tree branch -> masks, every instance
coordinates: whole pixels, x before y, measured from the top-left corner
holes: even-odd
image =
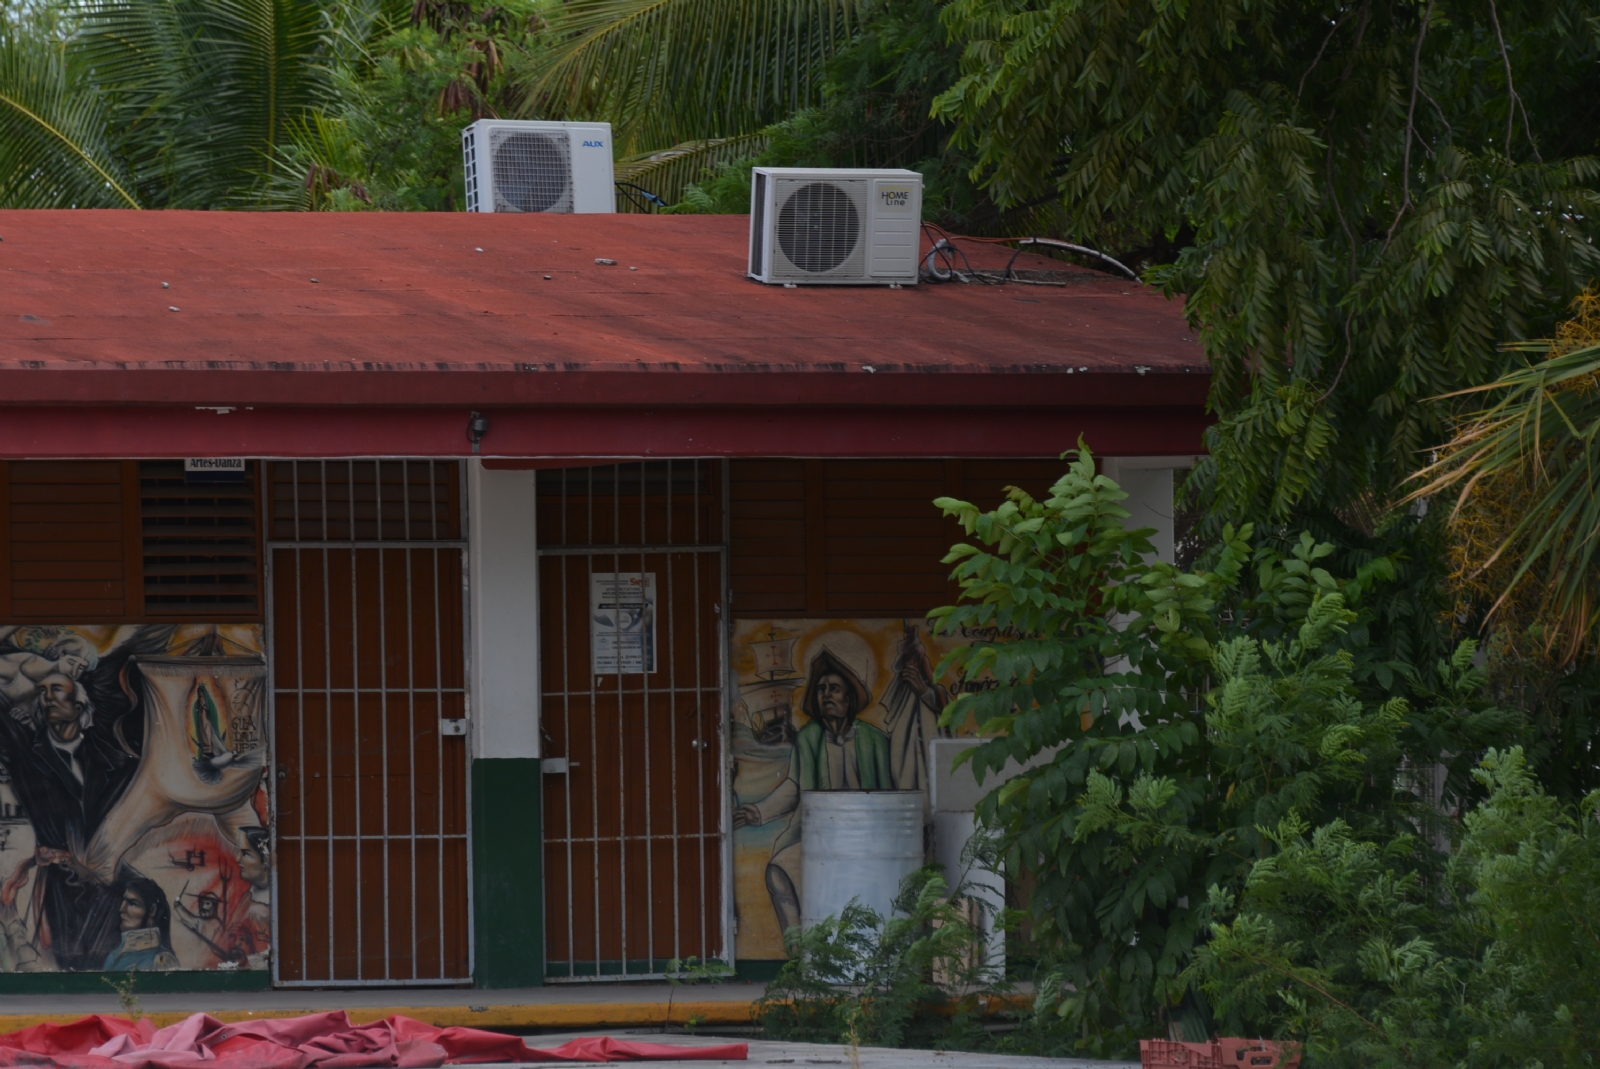
[[[1412,204],[1410,190],[1411,173],[1410,168],[1412,140],[1415,136],[1415,111],[1420,88],[1420,60],[1434,5],[1434,0],[1430,0],[1423,14],[1414,52],[1411,92],[1408,108],[1404,138],[1403,163],[1403,192],[1402,201],[1390,226],[1384,244],[1386,250],[1391,241],[1404,213]]]
[[[1323,41],[1311,64],[1302,75],[1297,90],[1297,101],[1303,94],[1305,84],[1309,76],[1319,64],[1329,43],[1342,25],[1348,15],[1347,11],[1335,21]]]
[[[1509,98],[1508,107],[1507,128],[1505,138],[1505,153],[1509,159],[1511,152],[1511,140],[1517,108],[1522,109],[1525,129],[1534,158],[1543,162],[1533,138],[1525,105],[1515,89],[1511,62],[1498,17],[1495,0],[1489,0],[1489,11],[1502,57],[1506,76]]]

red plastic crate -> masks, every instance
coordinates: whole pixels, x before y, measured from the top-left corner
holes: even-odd
[[[1300,1050],[1297,1044],[1238,1038],[1223,1038],[1209,1043],[1191,1043],[1163,1040],[1140,1040],[1142,1069],[1298,1069],[1300,1062]]]
[[[1219,1064],[1230,1069],[1298,1069],[1302,1057],[1299,1044],[1235,1038],[1222,1038],[1216,1042],[1219,1049]]]
[[[1205,1043],[1193,1043],[1153,1039],[1140,1041],[1141,1062],[1143,1069],[1223,1069],[1219,1047],[1215,1042]]]

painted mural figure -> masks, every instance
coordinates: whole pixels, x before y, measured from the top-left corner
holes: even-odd
[[[170,921],[171,913],[164,893],[158,885],[146,878],[137,877],[127,880],[123,888],[119,908],[120,942],[102,964],[105,971],[168,971],[178,968],[178,961],[171,947]]]
[[[270,956],[270,870],[262,740],[258,715],[262,666],[258,627],[140,625],[0,625],[0,794],[5,797],[0,843],[0,971],[74,970],[119,971],[217,967],[267,968]],[[183,895],[213,907],[191,917]]]
[[[224,937],[226,947],[225,956],[230,960],[243,960],[252,968],[268,968],[271,940],[271,902],[270,898],[271,864],[270,835],[266,827],[251,825],[236,829],[234,839],[238,849],[238,876],[249,886],[249,896],[229,916]]]
[[[739,695],[733,707],[735,900],[740,916],[739,954],[756,959],[783,955],[783,933],[799,923],[803,836],[799,808],[802,790],[926,790],[928,743],[954,733],[938,723],[955,690],[970,685],[965,679],[945,685],[936,677],[935,660],[964,639],[934,635],[924,620],[902,619],[784,619],[740,621],[734,642]]]
[[[95,668],[99,652],[81,636],[69,632],[58,636],[50,633],[56,629],[25,629],[18,625],[0,625],[0,643],[5,643],[20,631],[21,648],[13,647],[0,654],[0,698],[7,704],[19,703],[31,697],[45,678],[56,674],[75,680],[87,669]],[[43,644],[42,640],[49,641],[42,650],[34,648]]]
[[[949,736],[951,732],[939,726],[939,717],[952,700],[949,690],[935,681],[933,664],[916,625],[908,622],[904,626],[895,661],[893,677],[883,697],[884,721],[890,741],[896,789],[927,789],[927,743],[930,739]]]
[[[889,710],[890,732],[858,718],[874,703],[870,682],[876,675],[873,654],[859,636],[844,630],[821,636],[810,651],[801,709],[810,720],[794,734],[788,775],[765,799],[737,806],[733,816],[735,827],[762,826],[784,818],[788,822],[774,841],[765,883],[782,931],[800,923],[800,903],[796,880],[800,867],[799,803],[801,790],[870,790],[919,789],[922,785],[923,726],[924,695],[941,696],[932,679],[932,666],[914,629],[909,629],[896,659],[895,676],[885,696],[895,695],[897,707]]]
[[[132,651],[123,645],[103,662],[80,636],[55,634],[52,628],[11,628],[6,637],[23,647],[6,655],[15,669],[5,696],[14,703],[0,715],[0,762],[9,774],[12,788],[27,813],[36,840],[33,858],[25,859],[0,890],[0,903],[12,905],[29,870],[39,869],[32,895],[45,923],[40,942],[49,947],[58,967],[68,969],[98,968],[116,939],[116,902],[106,887],[78,864],[85,848],[138,769],[137,753],[129,743],[142,733],[126,731],[116,716],[99,713],[91,692],[91,680],[106,688],[105,671],[117,672]],[[39,661],[48,662],[50,670],[40,670]],[[28,691],[17,686],[27,678]]]

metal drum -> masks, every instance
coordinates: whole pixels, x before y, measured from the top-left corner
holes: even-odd
[[[801,791],[802,859],[801,924],[806,928],[825,918],[839,915],[853,898],[887,918],[903,878],[924,864],[924,791]]]

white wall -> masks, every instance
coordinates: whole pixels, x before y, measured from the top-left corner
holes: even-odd
[[[471,725],[474,758],[536,758],[540,756],[539,709],[537,565],[535,538],[535,471],[485,470],[479,460],[468,463],[469,576],[471,603],[472,680]]]
[[[1114,457],[1101,459],[1101,473],[1116,481],[1129,496],[1123,503],[1132,515],[1128,523],[1130,528],[1153,527],[1157,533],[1151,540],[1155,546],[1159,560],[1173,562],[1175,549],[1174,471],[1192,468],[1198,458],[1190,456],[1152,456],[1148,457]]]
[[[1023,770],[1050,762],[1056,753],[1056,747],[1041,753],[1023,767],[1010,760],[1000,773],[990,772],[980,786],[969,762],[955,769],[954,764],[960,754],[983,743],[980,738],[930,739],[927,746],[932,837],[931,861],[941,865],[951,888],[964,883],[967,894],[989,906],[978,925],[985,941],[985,964],[1003,970],[1005,962],[1005,933],[994,923],[1005,906],[1005,884],[1000,875],[963,863],[963,855],[976,830],[975,807],[986,794]]]

